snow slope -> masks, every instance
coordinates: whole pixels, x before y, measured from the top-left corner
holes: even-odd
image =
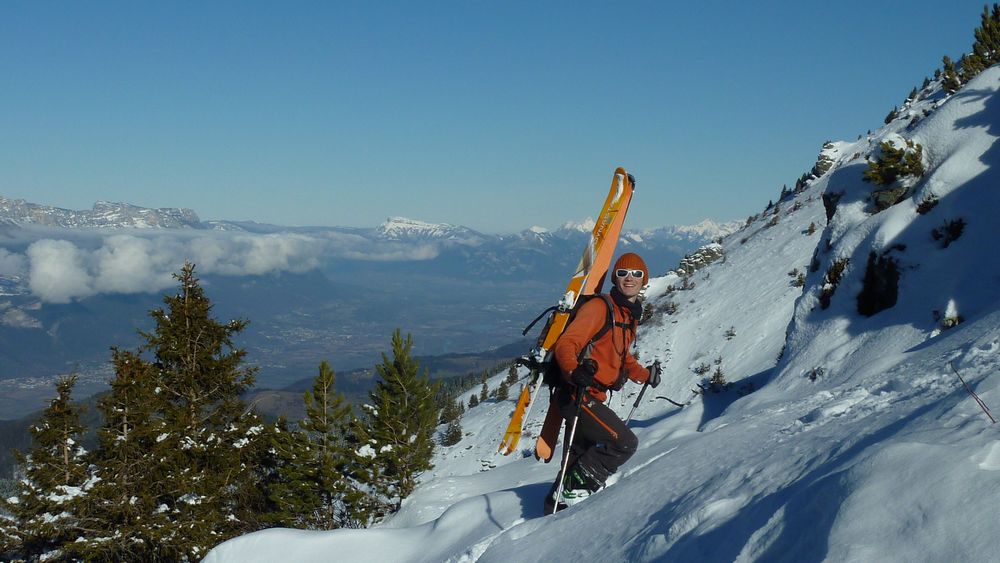
[[[205,561],[562,561],[578,559],[613,561],[1000,561],[1000,433],[961,385],[957,370],[986,403],[1000,409],[1000,262],[990,249],[998,235],[999,190],[1000,69],[993,67],[950,98],[931,86],[895,120],[866,139],[831,144],[823,151],[835,164],[805,190],[722,241],[727,257],[696,272],[692,289],[669,291],[681,281],[672,276],[652,280],[646,296],[659,313],[640,330],[639,356],[644,363],[661,358],[666,368],[664,385],[647,393],[631,424],[640,440],[640,449],[603,491],[582,504],[549,517],[541,517],[542,497],[558,469],[527,456],[530,440],[511,458],[493,454],[513,402],[487,401],[464,416],[465,439],[436,453],[436,467],[394,517],[376,529],[321,532],[269,530],[230,540],[214,549]],[[922,144],[925,173],[901,202],[877,214],[867,196],[874,186],[861,180],[866,158],[895,134]],[[896,305],[866,318],[856,312],[868,255],[895,259],[901,275]],[[849,260],[826,309],[819,304],[828,269],[843,257]],[[720,393],[692,394],[718,367],[732,386]],[[966,223],[961,236],[946,246],[931,233],[959,217]],[[636,387],[610,399],[620,414],[628,414]],[[828,225],[822,193],[843,193]],[[933,195],[940,203],[921,214],[916,207]],[[794,285],[794,270],[807,274],[804,288]],[[662,398],[693,402],[682,410]],[[693,373],[703,363],[712,371],[703,375]],[[948,317],[963,321],[946,329]],[[650,265],[655,272],[673,265]]]

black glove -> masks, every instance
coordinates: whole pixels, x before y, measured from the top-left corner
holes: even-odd
[[[595,375],[598,367],[596,362],[592,359],[588,358],[580,362],[578,366],[570,375],[571,380],[581,389],[593,385]]]
[[[649,372],[649,376],[647,382],[651,387],[656,388],[660,384],[661,380],[661,368],[660,363],[657,359],[652,365],[646,366]]]

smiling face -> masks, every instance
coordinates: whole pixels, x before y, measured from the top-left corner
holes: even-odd
[[[643,287],[644,279],[633,277],[630,273],[624,277],[619,277],[614,274],[614,284],[623,295],[630,301],[634,301]],[[616,274],[616,272],[611,273]]]

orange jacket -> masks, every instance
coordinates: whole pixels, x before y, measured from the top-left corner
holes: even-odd
[[[594,343],[589,355],[599,365],[594,380],[607,387],[613,387],[622,371],[631,380],[637,383],[645,383],[649,376],[648,370],[637,363],[630,350],[635,337],[632,330],[620,326],[616,323],[632,324],[631,311],[618,305],[609,295],[606,299],[611,301],[616,324]],[[573,385],[569,375],[577,367],[580,353],[590,340],[606,324],[608,306],[604,296],[590,300],[583,304],[572,321],[554,345],[554,354],[563,375],[563,380]],[[607,393],[591,386],[591,394],[600,401],[605,401]]]

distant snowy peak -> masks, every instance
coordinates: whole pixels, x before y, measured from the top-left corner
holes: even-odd
[[[718,223],[710,219],[706,219],[694,225],[686,226],[676,226],[672,228],[676,234],[688,235],[695,236],[707,239],[715,239],[726,236],[738,230],[743,226],[742,222],[738,221]]]
[[[376,229],[376,234],[381,238],[391,240],[406,240],[417,239],[440,240],[458,240],[467,242],[481,240],[482,235],[466,227],[447,224],[435,224],[402,217],[390,217]]]
[[[79,211],[35,204],[19,199],[10,199],[0,196],[0,224],[27,225],[35,225],[66,228],[132,228],[149,229],[172,228],[201,228],[200,220],[193,210],[169,208],[153,209],[140,207],[125,203],[97,202],[92,209]]]
[[[706,240],[715,240],[737,231],[742,227],[743,223],[739,221],[719,223],[707,218],[699,223],[692,225],[666,226],[653,229],[623,229],[622,238],[627,241],[640,243],[647,239],[665,236],[675,238]],[[565,235],[573,233],[591,233],[596,223],[594,219],[588,218],[581,222],[567,222],[554,232]],[[540,233],[540,227],[532,227],[531,232]]]
[[[717,240],[737,231],[743,226],[743,222],[737,221],[718,223],[709,219],[706,219],[695,225],[666,226],[658,228],[624,232],[622,236],[625,241],[639,242],[660,239],[672,239],[692,241],[710,241]]]
[[[581,222],[576,222],[570,221],[563,224],[558,230],[561,231],[565,231],[589,233],[593,231],[596,221],[592,218],[589,217]]]

